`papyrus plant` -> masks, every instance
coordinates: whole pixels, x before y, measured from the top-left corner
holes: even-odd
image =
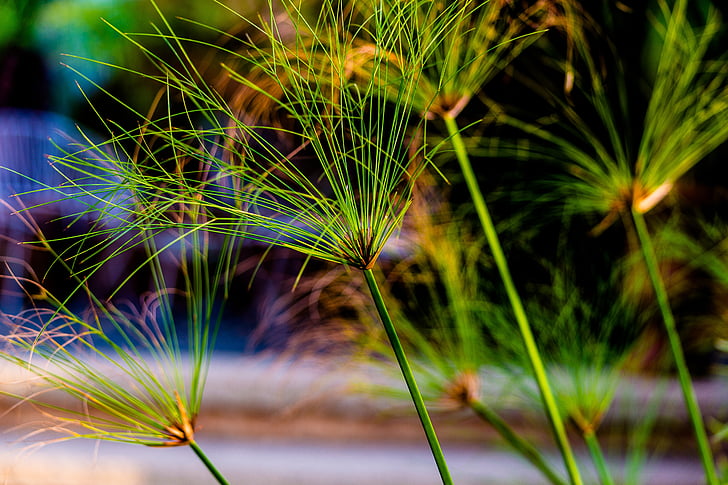
[[[604,484],[614,484],[613,470],[605,459],[598,436],[598,431],[605,417],[612,407],[618,386],[629,383],[620,379],[624,374],[624,364],[643,325],[636,306],[623,298],[615,297],[618,271],[604,282],[592,277],[589,287],[583,282],[577,283],[567,256],[563,256],[559,262],[549,267],[550,280],[528,308],[539,336],[539,342],[545,353],[559,406],[564,416],[584,441],[589,451],[600,482]]]
[[[550,22],[550,4],[537,2],[533,7],[523,11],[512,9],[504,2],[496,1],[483,2],[464,0],[450,3],[436,1],[414,2],[416,19],[410,47],[426,53],[421,83],[417,88],[417,95],[411,98],[412,108],[426,119],[436,119],[442,123],[454,150],[461,172],[508,296],[535,379],[541,392],[545,411],[572,482],[579,485],[582,481],[548,379],[523,303],[514,282],[497,232],[461,134],[457,119],[476,94],[535,38],[542,27]],[[406,76],[410,60],[392,52],[392,69],[402,68],[401,76]],[[352,2],[353,6],[366,14],[374,9],[372,2]],[[363,64],[361,70],[380,68],[376,61]],[[398,2],[386,2],[384,9],[397,9]],[[390,96],[397,96],[397,92],[390,92]]]
[[[220,484],[228,482],[203,452],[195,439],[196,423],[202,401],[209,364],[226,294],[228,268],[218,263],[208,263],[206,244],[194,234],[186,239],[176,239],[168,245],[185,254],[179,268],[184,283],[177,288],[165,288],[158,264],[157,252],[149,259],[158,289],[141,295],[137,301],[103,302],[94,295],[62,258],[57,259],[88,298],[88,307],[78,309],[78,298],[72,305],[55,297],[37,281],[16,279],[34,299],[33,305],[17,314],[0,313],[2,331],[0,357],[24,369],[36,377],[36,391],[30,395],[14,395],[4,390],[0,392],[34,404],[58,424],[50,429],[63,435],[58,440],[82,438],[114,441],[155,447],[190,446]],[[218,250],[223,254],[232,254],[237,250],[233,240],[226,240]],[[172,299],[186,302],[184,312],[173,310]],[[48,241],[39,241],[50,251]],[[56,393],[66,395],[60,401]]]
[[[532,382],[523,371],[530,365],[520,345],[518,332],[508,306],[497,302],[498,287],[485,276],[493,261],[483,251],[484,237],[474,237],[468,222],[461,213],[448,211],[436,198],[429,197],[426,203],[416,204],[409,214],[408,225],[414,227],[414,252],[389,272],[385,297],[396,320],[414,367],[431,409],[448,412],[470,410],[500,434],[512,450],[527,460],[552,483],[565,483],[565,479],[543,456],[524,433],[517,432],[498,410],[498,401],[519,402],[522,407],[531,409],[540,402]],[[558,263],[542,263],[551,279],[540,284],[532,280],[526,306],[553,388],[560,415],[585,440],[602,483],[613,483],[612,470],[604,458],[597,434],[600,424],[611,407],[623,368],[622,364],[640,328],[634,306],[614,296],[616,278],[594,282],[595,288],[575,283],[567,257],[560,257]],[[355,289],[341,281],[331,281],[328,275],[321,279],[331,287],[330,293],[344,295],[360,327],[360,335],[353,332],[350,338],[364,349],[364,355],[386,355],[376,329],[360,324],[371,320],[371,308],[362,299],[351,296]],[[343,324],[339,322],[336,326],[356,327],[356,323]],[[329,312],[336,315],[336,302]]]
[[[694,428],[708,483],[717,483],[712,454],[685,362],[681,344],[644,215],[671,194],[678,179],[728,139],[728,65],[724,51],[713,54],[711,49],[722,26],[718,10],[710,5],[703,25],[696,26],[688,14],[689,1],[679,0],[670,5],[663,1],[657,2],[651,18],[659,43],[656,67],[649,84],[645,111],[631,103],[627,87],[631,79],[618,57],[609,66],[610,83],[606,81],[604,67],[591,49],[590,31],[593,25],[575,2],[565,2],[568,28],[578,60],[584,67],[569,86],[579,98],[564,99],[563,94],[546,89],[544,84],[533,80],[527,82],[527,86],[540,93],[557,112],[561,123],[549,125],[521,122],[508,115],[501,119],[527,132],[532,144],[501,151],[501,155],[521,156],[527,153],[533,158],[551,160],[566,167],[568,175],[559,179],[560,185],[557,190],[564,199],[568,210],[577,214],[596,214],[601,220],[592,231],[596,236],[620,218],[638,241],[665,327],[692,424]]]
[[[205,78],[185,48],[197,41],[177,36],[160,11],[160,26],[151,34],[120,33],[144,54],[154,71],[132,73],[161,85],[159,102],[149,115],[138,113],[142,127],[133,131],[109,124],[116,135],[109,143],[125,157],[110,157],[118,168],[118,178],[134,196],[134,203],[120,207],[129,213],[129,223],[116,234],[132,235],[128,247],[143,242],[134,233],[156,234],[172,228],[185,233],[254,240],[295,250],[308,256],[350,266],[363,272],[407,383],[444,483],[452,483],[439,443],[372,272],[385,243],[398,228],[411,202],[413,185],[429,159],[425,149],[411,150],[412,98],[421,79],[425,52],[409,48],[420,2],[400,2],[393,8],[378,8],[361,18],[348,15],[338,2],[324,1],[316,16],[306,16],[299,2],[283,2],[283,16],[277,17],[271,3],[267,19],[254,22],[241,18],[252,31],[246,39],[227,36],[226,48],[204,44],[226,60],[218,68],[280,115],[286,127],[257,124],[249,112],[235,110]],[[352,83],[352,52],[363,35],[372,44],[372,69]],[[179,203],[202,218],[191,221],[171,216],[169,210]],[[144,47],[145,36],[164,41],[170,50],[164,55]],[[407,61],[392,74],[392,54]],[[76,167],[79,157],[66,157],[55,162]],[[414,119],[426,133],[425,121]],[[397,97],[387,96],[392,90],[401,94]],[[441,28],[435,22],[433,34]]]
[[[487,393],[497,387],[496,381],[507,380],[501,392],[505,399],[514,398],[505,388],[517,389],[520,383],[532,381],[524,377],[523,369],[530,365],[527,357],[523,355],[520,336],[508,306],[500,304],[492,296],[499,294],[498,285],[490,282],[484,275],[486,266],[492,265],[492,260],[484,250],[487,241],[481,236],[473,235],[473,229],[459,213],[450,212],[434,197],[424,197],[413,209],[409,223],[414,235],[413,254],[396,265],[390,272],[389,282],[403,298],[394,298],[392,290],[384,293],[394,312],[409,353],[415,357],[415,369],[433,409],[444,411],[470,410],[498,433],[514,452],[526,459],[551,483],[556,485],[568,483],[527,437],[515,431],[491,403],[499,399]],[[384,353],[375,331],[367,335],[364,327],[365,336],[358,339],[365,352]],[[359,320],[366,321],[367,308],[359,308]],[[439,207],[435,213],[432,206]]]

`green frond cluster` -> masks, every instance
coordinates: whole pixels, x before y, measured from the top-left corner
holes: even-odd
[[[63,265],[77,285],[76,292],[83,291],[89,305],[78,310],[79,302],[59,299],[35,280],[17,281],[37,294],[33,306],[15,315],[0,312],[1,358],[18,365],[38,377],[44,389],[40,395],[14,396],[46,410],[47,414],[63,424],[61,428],[71,438],[93,438],[156,446],[194,445],[195,422],[201,405],[208,369],[228,291],[231,267],[226,263],[235,257],[241,246],[230,239],[215,247],[221,257],[214,263],[208,260],[209,241],[199,238],[200,232],[181,235],[165,244],[178,253],[181,281],[167,282],[153,237],[141,235],[150,258],[142,265],[150,267],[156,290],[143,294],[138,301],[102,302],[60,255],[56,255],[57,263]],[[45,395],[49,391],[67,396],[59,400]],[[51,241],[42,240],[45,249],[53,252]],[[184,301],[184,311],[171,303]],[[75,404],[67,406],[68,396]],[[172,282],[177,288],[167,288]]]
[[[705,25],[698,27],[692,25],[687,14],[688,1],[676,2],[671,10],[666,1],[659,1],[659,16],[665,20],[655,19],[655,27],[662,44],[644,124],[644,129],[635,161],[635,177],[639,186],[635,188],[634,207],[641,212],[646,212],[663,198],[678,179],[728,139],[728,57],[723,53],[713,59],[707,52],[723,25],[719,12],[711,6]]]
[[[54,405],[52,399],[17,396],[47,410],[56,419],[68,425],[66,429],[70,438],[79,437],[119,441],[154,446],[186,445],[193,438],[195,418],[199,410],[206,363],[183,357],[170,324],[158,321],[159,303],[149,298],[142,309],[131,312],[117,307],[100,308],[82,315],[63,309],[30,309],[18,315],[3,315],[3,343],[6,348],[0,355],[6,360],[25,368],[40,378],[48,389],[64,393],[78,403],[77,407]]]
[[[484,242],[467,235],[464,222],[435,224],[431,221],[419,227],[417,244],[413,256],[391,271],[390,278],[397,280],[398,294],[408,295],[404,299],[388,295],[388,305],[396,316],[402,336],[415,359],[420,378],[432,403],[467,407],[470,401],[493,402],[495,396],[484,394],[482,383],[492,376],[504,376],[511,381],[511,397],[529,395],[537,405],[538,397],[532,394],[530,381],[523,378],[523,371],[528,365],[508,307],[495,303],[496,290],[482,277],[485,266],[491,264],[481,251]],[[542,287],[533,287],[526,307],[562,413],[583,429],[595,430],[611,405],[625,361],[642,326],[634,306],[622,300],[611,301],[609,286],[597,288],[592,298],[586,299],[587,289],[578,287],[569,272],[568,263],[548,268],[553,280]],[[376,352],[386,353],[382,343],[371,342]],[[428,305],[420,304],[424,292]],[[455,401],[454,394],[468,400]],[[363,311],[358,318],[366,319]],[[428,322],[425,329],[420,321]],[[473,394],[463,393],[466,388]]]
[[[533,25],[543,24],[545,16],[543,7],[537,5],[525,10],[509,9],[504,2],[494,0],[483,2],[472,0],[461,0],[450,2],[432,0],[428,1],[411,2],[406,4],[414,21],[407,26],[406,49],[391,50],[390,68],[396,71],[392,74],[406,78],[410,70],[418,68],[423,72],[411,96],[412,107],[419,115],[429,119],[447,116],[456,117],[488,81],[503,68],[537,37],[532,35],[543,32]],[[369,0],[360,2],[352,2],[353,8],[362,15],[367,15],[379,8],[389,12],[398,9],[405,9],[402,2],[375,2]],[[379,66],[379,62],[361,62],[355,71],[365,77],[372,66]],[[372,49],[370,44],[366,42],[358,48],[363,60]],[[389,90],[390,97],[402,96],[398,90]],[[410,51],[422,52],[422,57],[412,58]],[[399,21],[400,16],[389,16],[386,21]],[[389,29],[396,29],[399,25],[392,22]],[[411,62],[420,62],[420,66],[413,66]]]
[[[635,306],[619,298],[611,300],[609,286],[595,289],[580,288],[574,281],[566,263],[550,269],[552,277],[549,287],[544,289],[543,301],[533,303],[528,309],[539,337],[539,342],[549,366],[556,395],[564,416],[571,420],[582,433],[594,433],[611,406],[621,377],[625,370],[624,365],[645,321],[640,317]],[[595,294],[588,299],[584,296],[590,289]]]
[[[294,1],[285,5],[288,18],[301,28],[291,33],[273,17],[253,25],[265,40],[263,47],[239,38],[237,51],[220,49],[230,60],[223,65],[231,79],[254,96],[246,105],[261,101],[286,119],[291,128],[259,127],[246,112],[236,110],[206,81],[186,55],[184,44],[192,40],[178,38],[162,16],[164,27],[151,36],[164,40],[180,64],[175,67],[144,47],[136,34],[122,34],[141,49],[159,73],[137,75],[160,82],[164,91],[153,116],[145,117],[139,130],[123,131],[113,139],[108,162],[117,159],[119,185],[134,195],[122,209],[128,213],[131,227],[155,233],[171,227],[250,239],[291,248],[310,256],[363,268],[370,268],[409,208],[414,182],[427,163],[427,154],[415,146],[410,135],[412,99],[420,82],[424,54],[405,46],[414,20],[406,9],[377,10],[358,24],[336,5],[324,5],[318,18],[309,19]],[[364,33],[375,42],[368,76],[352,81],[352,65],[358,39]],[[169,217],[169,210],[179,205],[204,216],[205,224],[189,224]],[[391,51],[408,61],[393,77]],[[75,166],[80,157],[68,157],[55,163]],[[383,94],[390,90],[400,94],[393,100]],[[343,31],[354,33],[342,39]],[[134,149],[124,148],[130,141]]]
[[[583,105],[549,92],[535,80],[526,81],[526,85],[545,96],[557,108],[558,116],[544,124],[524,123],[505,113],[501,119],[539,141],[528,146],[506,147],[500,155],[521,157],[525,156],[556,161],[568,167],[569,174],[560,179],[560,191],[566,195],[571,209],[576,212],[596,213],[606,218],[595,230],[600,231],[613,222],[619,213],[627,213],[632,207],[641,212],[647,212],[669,194],[679,178],[728,139],[728,83],[725,55],[719,54],[712,59],[708,49],[715,40],[722,24],[717,9],[711,7],[705,25],[695,26],[686,11],[688,2],[681,0],[671,7],[665,2],[658,2],[658,15],[652,19],[660,48],[653,80],[649,89],[647,110],[642,114],[631,105],[625,89],[632,81],[618,60],[609,75],[611,84],[608,88],[603,66],[590,48],[589,29],[593,26],[574,2],[565,2],[565,27],[585,72],[573,81],[573,90],[586,97]],[[642,130],[636,143],[630,135],[630,130],[640,126]],[[592,110],[597,122],[591,121]],[[573,70],[566,73],[573,77]]]

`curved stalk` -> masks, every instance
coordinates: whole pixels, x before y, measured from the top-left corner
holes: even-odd
[[[452,485],[452,480],[438,439],[411,369],[380,291],[371,269],[364,269],[363,273],[393,350],[408,388],[437,466],[444,485]]]
[[[501,419],[495,412],[482,402],[476,400],[470,402],[470,406],[473,411],[496,430],[518,453],[529,461],[533,465],[554,485],[565,485],[566,482],[556,473],[546,461],[541,453],[531,444],[515,433],[506,422]]]
[[[602,450],[595,433],[594,430],[583,430],[583,437],[588,448],[595,466],[596,471],[602,485],[614,485],[614,481],[608,467]]]
[[[707,434],[685,359],[679,335],[676,328],[674,316],[670,307],[668,296],[659,269],[651,238],[644,219],[643,214],[633,209],[632,216],[649,276],[654,290],[657,303],[662,316],[669,344],[676,368],[685,403],[694,431],[702,464],[705,472],[706,481],[708,485],[719,485],[712,450],[710,446]]]
[[[556,441],[573,485],[579,485],[583,484],[566,432],[564,424],[555,401],[539,351],[519,295],[515,286],[494,225],[491,218],[484,198],[480,190],[458,127],[455,119],[449,115],[444,115],[444,120],[450,137],[463,175],[476,211],[479,218],[513,310],[523,341],[541,396]]]
[[[199,446],[194,440],[190,440],[189,445],[198,457],[203,463],[214,477],[220,485],[229,485],[229,483],[226,479],[210,460],[205,454]]]

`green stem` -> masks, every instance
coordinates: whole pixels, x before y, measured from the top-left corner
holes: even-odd
[[[486,405],[479,401],[472,401],[470,404],[471,409],[498,432],[512,447],[532,464],[554,485],[565,485],[564,481],[551,467],[546,461],[541,453],[530,443],[515,433],[505,421]]]
[[[638,485],[643,482],[640,476],[647,458],[647,453],[649,441],[656,424],[667,387],[667,379],[661,377],[658,381],[643,413],[639,424],[631,434],[626,452],[627,456],[627,460],[623,482],[624,485]]]
[[[614,485],[614,481],[608,468],[602,450],[595,433],[593,430],[585,430],[583,433],[583,437],[592,457],[596,470],[602,485]]]
[[[431,450],[444,485],[452,485],[452,480],[438,439],[411,369],[380,291],[371,269],[364,269],[363,272],[385,330],[408,388]]]
[[[479,218],[513,310],[523,341],[556,441],[573,485],[579,485],[583,484],[555,399],[548,380],[546,372],[521,300],[513,281],[494,225],[491,218],[485,201],[480,189],[457,124],[453,117],[446,115],[444,119],[463,175],[475,208]]]
[[[644,259],[662,317],[676,368],[685,403],[693,428],[706,478],[706,484],[715,485],[719,483],[717,476],[712,452],[685,358],[666,290],[660,274],[656,256],[648,229],[644,220],[643,214],[633,209],[632,216],[639,239]]]
[[[229,483],[221,473],[209,459],[202,450],[199,446],[194,440],[190,440],[189,443],[190,446],[195,453],[204,464],[220,485],[229,485]]]

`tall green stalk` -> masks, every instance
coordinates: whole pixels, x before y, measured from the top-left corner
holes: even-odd
[[[608,467],[603,453],[594,430],[585,430],[582,435],[591,455],[598,475],[602,485],[614,485],[614,481]]]
[[[468,189],[501,277],[516,319],[523,341],[555,438],[571,480],[574,485],[581,485],[582,481],[566,431],[547,377],[546,371],[538,349],[520,297],[514,284],[494,225],[479,187],[456,121],[449,113],[443,117]]]
[[[552,468],[546,461],[541,453],[532,444],[525,440],[511,429],[505,421],[496,413],[481,401],[476,400],[470,402],[470,406],[473,411],[485,421],[498,431],[503,438],[516,450],[533,465],[554,485],[565,485],[564,481]]]
[[[190,439],[189,445],[198,457],[204,464],[220,485],[229,485],[229,483],[226,479],[217,468],[210,460],[202,450],[199,446],[196,441]]]
[[[654,290],[657,303],[662,316],[671,352],[673,357],[685,403],[694,431],[698,446],[702,464],[705,472],[706,483],[710,485],[719,485],[712,452],[705,427],[685,359],[679,335],[676,328],[674,316],[670,307],[668,295],[661,277],[652,241],[642,213],[633,208],[632,216],[639,240],[647,270]]]
[[[438,439],[421,394],[389,313],[372,271],[368,268],[363,270],[365,278],[385,330],[408,388],[427,439],[444,485],[449,485],[453,483]]]

